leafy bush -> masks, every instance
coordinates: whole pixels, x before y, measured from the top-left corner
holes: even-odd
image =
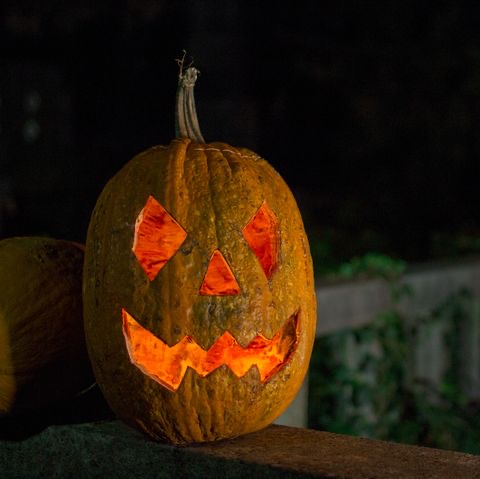
[[[379,315],[367,326],[353,330],[343,330],[317,339],[312,357],[310,372],[309,427],[333,432],[480,454],[480,404],[468,400],[462,392],[461,337],[462,326],[469,318],[470,292],[462,290],[452,295],[430,313],[419,318],[406,318],[399,312],[398,301],[414,292],[400,285],[399,279],[406,265],[390,258],[371,254],[361,258],[357,258],[339,269],[339,274],[346,277],[369,276],[381,276],[390,282],[393,308]],[[415,376],[415,349],[418,344],[420,333],[435,325],[442,331],[446,355],[446,364],[439,384]]]

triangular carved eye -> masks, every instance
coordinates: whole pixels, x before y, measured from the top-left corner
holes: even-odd
[[[165,209],[150,195],[144,207],[139,214],[136,221],[134,240],[132,250],[150,280],[153,281],[160,270],[173,256],[186,238],[187,234],[185,231]]]
[[[268,279],[270,279],[278,266],[278,254],[279,232],[277,217],[264,201],[261,206],[243,229],[243,235],[250,247],[257,257]]]

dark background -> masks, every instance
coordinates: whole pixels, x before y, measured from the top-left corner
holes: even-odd
[[[155,144],[168,144],[174,135],[174,103],[178,70],[175,61],[185,50],[201,73],[195,92],[201,128],[207,141],[219,141],[250,148],[267,159],[288,182],[300,205],[316,262],[336,262],[371,250],[415,261],[468,253],[478,245],[480,234],[479,156],[480,143],[480,2],[463,0],[321,1],[272,2],[224,1],[50,1],[2,0],[0,7],[0,236],[41,235],[84,241],[90,214],[103,185],[134,155]]]

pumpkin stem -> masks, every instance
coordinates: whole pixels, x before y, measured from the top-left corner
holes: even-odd
[[[184,71],[183,66],[185,55],[185,51],[182,59],[177,61],[180,67],[176,99],[175,132],[177,138],[188,138],[198,143],[205,143],[199,127],[194,98],[194,86],[198,76],[199,72],[196,68],[190,66]]]

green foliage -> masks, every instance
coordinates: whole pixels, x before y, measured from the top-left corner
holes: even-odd
[[[461,372],[462,328],[468,317],[468,307],[472,297],[468,291],[462,290],[452,295],[431,312],[416,320],[404,317],[398,310],[399,301],[413,293],[398,282],[406,264],[382,256],[369,255],[357,259],[339,269],[342,276],[353,277],[373,274],[388,279],[391,288],[392,308],[376,317],[370,325],[354,330],[344,330],[317,339],[311,362],[309,407],[310,427],[346,434],[371,437],[403,443],[415,444],[480,454],[480,405],[469,403],[462,391],[463,378]],[[446,365],[439,385],[415,376],[415,348],[422,333],[433,327],[440,328],[447,353]]]
[[[337,275],[344,278],[376,277],[380,277],[392,281],[397,279],[405,272],[406,264],[404,261],[392,258],[389,256],[376,253],[368,253],[360,257],[355,257],[350,261],[339,266]]]

